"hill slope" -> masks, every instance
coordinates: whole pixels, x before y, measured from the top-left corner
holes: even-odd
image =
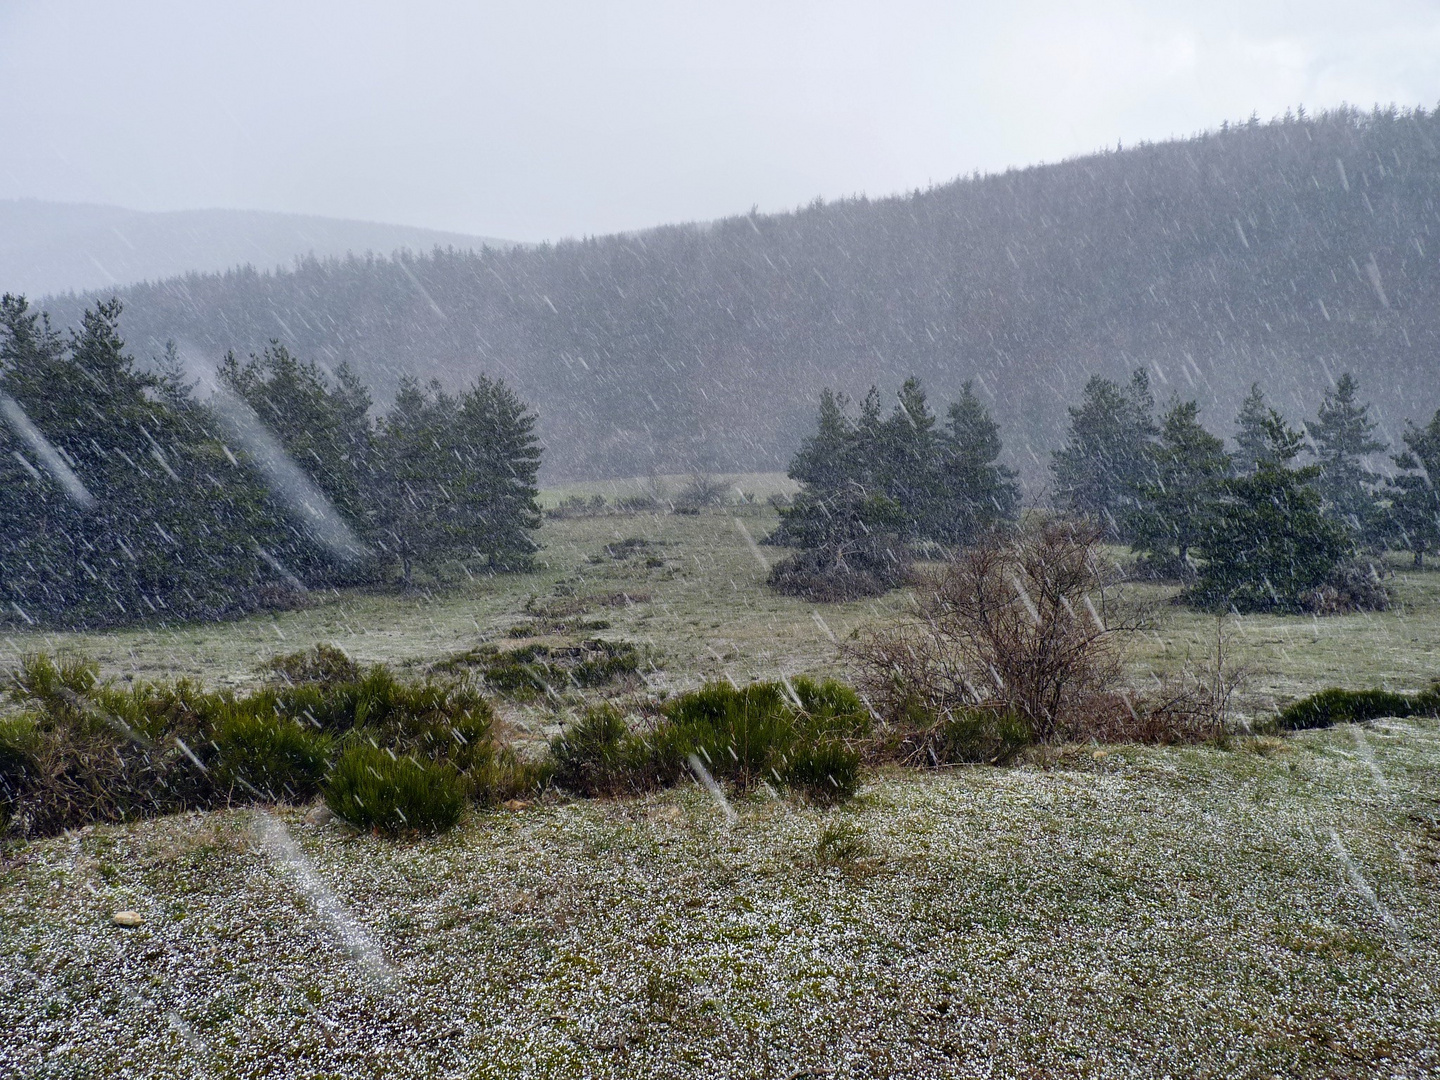
[[[939,402],[973,378],[1002,421],[1012,457],[1035,483],[1087,376],[1147,366],[1162,400],[1172,391],[1199,398],[1210,426],[1225,432],[1250,381],[1260,380],[1294,421],[1314,409],[1331,373],[1356,370],[1392,436],[1440,404],[1440,115],[1342,112],[1280,121],[954,183],[905,196],[814,205],[802,211],[505,251],[304,263],[291,272],[200,275],[123,290],[130,338],[142,355],[174,336],[216,360],[224,349],[252,350],[274,336],[327,363],[348,360],[384,394],[404,370],[457,382],[481,370],[506,376],[541,411],[550,477],[634,474],[649,470],[781,468],[812,419],[816,392],[826,383],[858,395],[873,381],[890,393],[906,373],[921,375]],[[77,303],[55,303],[57,317],[75,318]]]
[[[508,246],[504,241],[402,226],[308,216],[253,211],[207,210],[153,213],[103,206],[25,200],[0,200],[0,288],[33,296],[105,288],[192,272],[211,272],[247,264],[265,268],[292,265],[296,258],[311,254],[324,258],[371,251],[388,254],[402,248],[427,252],[438,246],[469,250],[486,246]]]

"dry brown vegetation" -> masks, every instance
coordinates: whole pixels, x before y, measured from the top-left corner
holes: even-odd
[[[1155,692],[1135,693],[1123,688],[1128,642],[1147,624],[1147,611],[1123,593],[1118,568],[1104,555],[1099,529],[1084,523],[1053,519],[1012,534],[993,534],[917,581],[915,614],[894,624],[860,631],[849,651],[858,684],[887,723],[903,730],[953,724],[955,716],[983,711],[1022,719],[1032,738],[1043,743],[1068,738],[1155,742],[1193,741],[1224,733],[1226,707],[1233,689],[1221,653],[1213,676],[1200,672],[1164,683]]]

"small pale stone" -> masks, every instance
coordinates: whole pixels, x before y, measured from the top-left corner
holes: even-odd
[[[114,913],[112,917],[113,924],[120,927],[133,928],[143,925],[144,920],[142,915],[134,911],[126,910]]]
[[[1094,751],[1092,755],[1093,759],[1097,760],[1101,760],[1108,756],[1108,751],[1102,749]]]
[[[305,823],[311,825],[325,825],[335,818],[334,812],[327,806],[322,804],[314,807],[307,812],[304,819]]]
[[[513,811],[523,810],[529,807],[531,803],[525,800],[519,799],[511,799],[506,801],[502,804],[505,809]]]

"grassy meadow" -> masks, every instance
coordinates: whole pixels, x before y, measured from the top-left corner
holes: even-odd
[[[733,822],[698,784],[630,800],[559,800],[470,814],[455,831],[426,841],[391,842],[322,820],[304,807],[229,810],[84,829],[10,850],[0,875],[0,1072],[19,1077],[1008,1076],[1423,1077],[1440,1070],[1440,721],[1413,719],[1192,747],[1068,747],[1005,769],[881,770],[845,808],[827,811],[762,791],[735,802]],[[859,626],[895,617],[909,596],[821,607],[772,594],[762,583],[779,550],[756,545],[777,520],[763,500],[779,483],[759,476],[738,483],[761,501],[700,512],[546,519],[535,573],[429,582],[418,590],[315,593],[305,609],[218,625],[82,634],[0,634],[0,666],[32,650],[85,652],[115,679],[192,676],[214,686],[254,686],[265,659],[322,642],[415,671],[480,644],[575,638],[565,620],[609,624],[590,633],[643,647],[648,693],[687,688],[709,679],[845,673],[839,645]],[[1238,706],[1244,718],[1326,685],[1418,690],[1440,674],[1440,573],[1413,573],[1396,565],[1394,611],[1329,618],[1231,617],[1232,659],[1250,672]],[[1201,662],[1213,648],[1217,620],[1168,604],[1171,588],[1144,585],[1156,626],[1135,645],[1129,676],[1137,687]],[[500,709],[508,731],[522,742],[549,734],[583,702],[579,694]],[[136,929],[111,924],[122,909],[141,915]],[[545,496],[608,494],[592,484]]]

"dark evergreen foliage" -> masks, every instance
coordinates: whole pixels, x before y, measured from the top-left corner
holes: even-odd
[[[1440,410],[1439,409],[1423,429],[1411,422],[1401,438],[1406,449],[1392,458],[1400,473],[1390,480],[1386,490],[1390,503],[1386,524],[1392,543],[1413,554],[1415,569],[1423,569],[1425,555],[1440,551]]]
[[[814,418],[813,388],[826,384],[858,397],[871,382],[894,383],[914,372],[938,399],[953,400],[966,378],[984,390],[1012,448],[1033,447],[1039,460],[1055,447],[1085,379],[1094,372],[1120,382],[1145,357],[1158,395],[1196,396],[1207,416],[1229,418],[1261,370],[1275,402],[1294,415],[1312,415],[1325,384],[1322,357],[1362,357],[1377,408],[1389,417],[1428,416],[1440,403],[1433,367],[1418,359],[1440,352],[1440,266],[1432,252],[1440,194],[1440,120],[1434,112],[1342,109],[957,181],[894,197],[847,199],[774,215],[747,214],[705,224],[483,252],[306,262],[282,273],[245,269],[132,286],[123,292],[132,344],[146,356],[176,337],[214,354],[258,352],[278,330],[294,353],[327,361],[345,357],[386,402],[406,369],[459,389],[480,366],[506,374],[520,396],[540,409],[548,466],[566,478],[783,468]],[[86,298],[52,301],[58,326],[76,322]],[[1013,460],[1038,486],[1045,467],[1018,453]]]
[[[1319,470],[1314,483],[1322,498],[1322,508],[1326,514],[1344,525],[1358,541],[1379,539],[1380,525],[1376,494],[1381,478],[1365,466],[1365,458],[1387,449],[1387,443],[1372,436],[1379,424],[1369,416],[1370,405],[1357,402],[1359,386],[1352,374],[1346,372],[1325,395],[1316,420],[1306,422],[1306,429],[1313,443]]]
[[[1126,386],[1096,375],[1087,382],[1082,403],[1069,409],[1070,425],[1065,445],[1053,454],[1052,467],[1056,504],[1070,513],[1089,518],[1106,529],[1111,538],[1128,539],[1132,536],[1131,520],[1140,507],[1143,489],[1152,481],[1152,455],[1158,430],[1153,419],[1154,403],[1146,373],[1137,369]]]
[[[477,560],[491,570],[524,567],[535,549],[529,533],[540,524],[535,485],[541,454],[533,434],[535,418],[505,384],[482,377],[458,398],[409,388],[379,427],[370,416],[370,393],[343,364],[330,376],[277,343],[243,363],[228,353],[217,374],[228,394],[202,403],[184,379],[173,346],[147,371],[135,364],[119,334],[120,303],[105,301],[84,312],[81,328],[63,339],[22,297],[0,298],[0,621],[36,625],[90,626],[216,618],[291,602],[309,586],[369,580],[385,569],[387,552],[401,559],[407,581],[413,561]],[[307,481],[379,558],[359,559],[334,551],[294,509],[295,496],[274,489],[254,446],[230,445],[235,411],[253,411],[254,421]]]
[[[1328,582],[1352,544],[1347,529],[1322,513],[1320,493],[1314,487],[1319,467],[1291,468],[1301,449],[1301,436],[1273,412],[1260,425],[1265,434],[1265,445],[1255,472],[1230,478],[1213,510],[1214,522],[1197,546],[1205,561],[1196,584],[1189,591],[1189,598],[1200,605],[1221,610],[1299,612],[1314,604],[1312,596]]]
[[[1143,555],[1151,571],[1169,577],[1189,578],[1194,573],[1191,551],[1202,544],[1209,530],[1215,527],[1214,508],[1229,466],[1222,440],[1208,432],[1200,423],[1197,402],[1174,399],[1161,419],[1158,440],[1149,447],[1149,478],[1139,486],[1136,508],[1126,517],[1134,551]]]
[[[770,580],[780,591],[825,600],[874,595],[902,582],[910,544],[924,540],[963,545],[998,523],[1015,519],[1020,495],[1013,470],[997,462],[1001,449],[998,427],[967,382],[958,401],[949,408],[947,427],[939,428],[918,379],[905,381],[890,416],[883,416],[878,391],[872,387],[852,421],[844,396],[823,390],[817,427],[797,453],[788,474],[804,485],[791,506],[781,511],[781,525],[769,541],[804,549],[775,567]]]

